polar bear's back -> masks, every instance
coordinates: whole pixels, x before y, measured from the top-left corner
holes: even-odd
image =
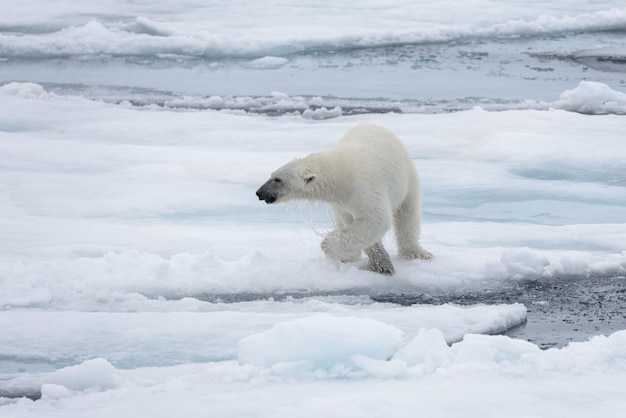
[[[365,162],[369,162],[368,166],[373,169],[386,166],[394,166],[399,163],[404,164],[408,163],[412,168],[412,162],[407,150],[400,140],[390,131],[377,125],[364,123],[356,126],[345,133],[339,142],[336,148],[336,152],[348,153],[352,156],[348,159],[362,160]]]
[[[391,132],[385,128],[374,124],[366,123],[362,123],[347,131],[340,140],[338,146],[347,146],[360,148],[362,152],[369,153],[367,152],[376,153],[383,152],[383,156],[387,155],[392,158],[405,157],[409,157],[406,149],[400,140]]]
[[[370,189],[374,185],[379,192],[387,190],[394,206],[399,205],[405,198],[408,188],[417,181],[416,172],[409,154],[402,142],[389,130],[374,124],[361,124],[346,132],[339,142],[334,152],[342,155],[342,160],[349,164],[352,174],[356,174],[355,178],[369,185],[364,189]]]

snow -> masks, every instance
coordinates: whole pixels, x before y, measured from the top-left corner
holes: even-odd
[[[158,0],[57,1],[25,0],[3,4],[0,22],[0,413],[1,417],[207,417],[275,416],[584,417],[621,417],[625,408],[626,329],[549,350],[502,334],[528,319],[532,309],[515,302],[487,305],[401,305],[382,301],[440,292],[479,292],[539,278],[548,283],[592,276],[626,278],[626,196],[626,94],[620,72],[626,9],[608,1],[561,0],[552,2],[484,0],[326,2]],[[435,255],[432,261],[397,259],[393,235],[384,238],[398,272],[391,278],[360,270],[362,263],[342,264],[325,259],[318,245],[331,226],[326,206],[319,204],[264,205],[253,193],[272,171],[291,159],[332,147],[346,130],[361,122],[377,123],[396,133],[408,148],[422,180],[422,244]]]

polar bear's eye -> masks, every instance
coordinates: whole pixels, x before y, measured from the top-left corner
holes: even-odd
[[[305,178],[305,183],[308,184],[315,180],[315,176],[313,175],[309,176]]]
[[[282,183],[282,179],[277,177],[276,179],[275,177],[273,181],[276,183]]]

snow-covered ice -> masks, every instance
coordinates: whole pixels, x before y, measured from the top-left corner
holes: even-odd
[[[610,1],[374,1],[338,2],[126,1],[26,0],[3,5],[0,14],[0,415],[9,417],[240,416],[621,417],[625,409],[626,329],[549,350],[501,334],[527,320],[528,307],[515,302],[487,305],[400,305],[381,301],[436,292],[476,292],[540,278],[547,283],[599,276],[626,281],[626,85],[623,76],[625,9]],[[253,193],[273,170],[292,158],[333,147],[344,131],[365,120],[382,125],[399,135],[411,153],[422,181],[423,245],[436,256],[430,261],[395,261],[396,276],[388,278],[324,259],[318,244],[331,225],[325,206],[313,204],[264,205]],[[391,235],[384,242],[395,253]]]
[[[142,366],[165,366],[187,363],[232,360],[242,353],[237,349],[244,338],[261,333],[281,324],[284,331],[276,338],[283,339],[288,333],[297,345],[309,340],[298,334],[299,320],[320,323],[319,333],[329,325],[339,327],[342,318],[353,318],[343,328],[354,328],[350,341],[357,338],[371,324],[382,324],[392,329],[395,336],[410,339],[423,327],[438,328],[448,343],[458,342],[467,333],[499,333],[523,322],[526,316],[526,309],[522,304],[465,307],[450,305],[401,307],[391,304],[373,303],[364,299],[350,300],[314,298],[279,302],[265,300],[236,303],[207,303],[192,299],[173,302],[152,303],[152,308],[121,312],[64,311],[52,310],[45,311],[13,310],[4,312],[0,320],[4,335],[3,357],[14,362],[3,368],[3,372],[24,368],[52,369],[81,362],[94,357],[103,357],[118,367],[127,368]],[[40,329],[35,336],[46,343],[34,346],[29,329]],[[385,334],[372,327],[370,338],[386,340]],[[257,356],[278,355],[272,350],[261,350]],[[296,348],[286,345],[287,355],[298,355]],[[326,339],[333,344],[338,336],[331,333]],[[46,327],[41,329],[42,314],[46,319]],[[359,319],[364,326],[352,327]],[[286,326],[291,321],[296,321],[294,326]],[[248,352],[256,346],[248,344]],[[325,353],[324,346],[318,352]]]
[[[392,4],[380,1],[340,3],[321,0],[289,4],[279,0],[242,2],[189,0],[182,4],[177,0],[141,1],[111,0],[96,4],[74,0],[66,0],[52,7],[42,0],[26,0],[18,4],[4,5],[0,23],[6,29],[0,38],[0,55],[7,57],[91,56],[101,54],[131,56],[148,56],[158,54],[210,57],[240,56],[257,58],[311,51],[323,51],[403,44],[451,41],[472,37],[479,38],[540,35],[578,31],[598,31],[621,30],[626,24],[626,9],[609,1],[562,0],[555,2],[528,5],[526,1],[479,0],[473,1],[454,0],[434,4],[429,1],[399,1]]]
[[[624,232],[625,216],[623,122],[621,115],[590,116],[558,110],[540,111],[486,112],[480,109],[452,114],[422,115],[372,115],[313,123],[299,117],[265,118],[216,113],[143,110],[46,93],[38,85],[26,84],[20,89],[6,84],[0,97],[3,117],[3,181],[2,226],[8,239],[2,242],[3,306],[67,306],[133,299],[137,295],[172,299],[209,294],[292,292],[333,292],[365,287],[372,292],[401,292],[427,285],[457,284],[474,280],[594,274],[621,274],[625,273]],[[363,273],[354,265],[335,265],[322,258],[319,248],[321,237],[330,227],[325,207],[318,205],[262,206],[253,193],[271,171],[290,159],[315,150],[331,148],[342,133],[360,120],[374,121],[395,131],[408,144],[423,181],[424,243],[437,255],[432,262],[398,262],[398,277],[391,281]]]
[[[626,332],[620,332],[608,337],[597,337],[586,343],[575,343],[563,349],[542,351],[530,343],[499,336],[472,335],[449,348],[437,330],[421,330],[418,335],[389,360],[374,359],[362,353],[343,358],[334,351],[328,354],[339,362],[330,367],[311,370],[305,356],[302,361],[281,362],[263,367],[235,361],[128,370],[117,369],[101,358],[35,377],[42,386],[42,399],[34,403],[24,399],[4,404],[2,411],[12,417],[84,415],[98,418],[125,413],[137,416],[165,416],[183,412],[192,418],[215,414],[222,417],[291,415],[306,417],[323,415],[412,417],[418,415],[455,417],[500,415],[505,411],[508,416],[621,416],[624,406],[622,382],[625,374]],[[335,350],[341,350],[343,324],[326,329],[336,340]],[[282,342],[269,338],[263,349],[283,349]],[[301,343],[320,344],[316,338]]]
[[[257,397],[270,396],[264,414],[283,411],[280,400],[293,396],[329,396],[330,391],[363,391],[360,408],[377,398],[387,412],[407,401],[415,408],[430,408],[448,396],[480,410],[470,394],[510,384],[528,403],[517,412],[530,411],[544,383],[537,386],[538,375],[567,385],[576,393],[597,390],[597,372],[604,374],[603,395],[587,394],[588,409],[608,400],[607,413],[623,401],[615,388],[624,377],[626,348],[623,332],[558,350],[540,351],[536,346],[504,337],[468,337],[467,333],[498,333],[524,321],[526,313],[523,305],[402,307],[371,302],[366,295],[420,292],[432,288],[474,286],[540,276],[551,278],[593,274],[625,275],[626,269],[623,127],[622,115],[591,116],[563,110],[488,112],[478,109],[461,113],[429,115],[371,115],[314,122],[299,116],[272,118],[214,112],[183,112],[158,108],[144,109],[55,95],[36,84],[8,84],[1,87],[2,165],[2,283],[0,295],[5,388],[21,388],[24,394],[41,391],[41,401],[3,401],[8,416],[53,415],[90,408],[90,416],[109,415],[124,407],[149,417],[153,395],[170,412],[182,402],[210,402],[218,393],[243,392],[236,406],[221,398],[219,409],[227,416],[258,410]],[[324,207],[304,204],[269,207],[255,200],[254,190],[272,169],[292,157],[332,146],[342,132],[362,119],[392,128],[406,143],[423,177],[424,245],[436,255],[434,261],[397,262],[397,276],[391,279],[324,260],[318,244],[329,225]],[[258,295],[269,300],[231,303],[218,302],[233,295]],[[415,398],[398,399],[414,386],[430,388]],[[583,413],[588,410],[546,402],[557,411]],[[479,382],[460,399],[452,394],[475,379]],[[588,106],[599,98],[591,87]],[[531,391],[516,380],[534,381]],[[525,404],[509,394],[507,403]],[[579,349],[592,357],[577,360]],[[203,410],[189,405],[191,417]],[[439,398],[425,395],[439,387]],[[392,392],[384,401],[378,394]]]

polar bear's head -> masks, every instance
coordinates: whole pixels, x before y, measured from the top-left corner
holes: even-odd
[[[309,157],[299,159],[293,160],[272,173],[270,179],[263,184],[256,192],[259,200],[263,200],[268,204],[300,199],[305,200],[311,200],[316,198],[316,185],[318,177],[317,170],[314,169]]]

